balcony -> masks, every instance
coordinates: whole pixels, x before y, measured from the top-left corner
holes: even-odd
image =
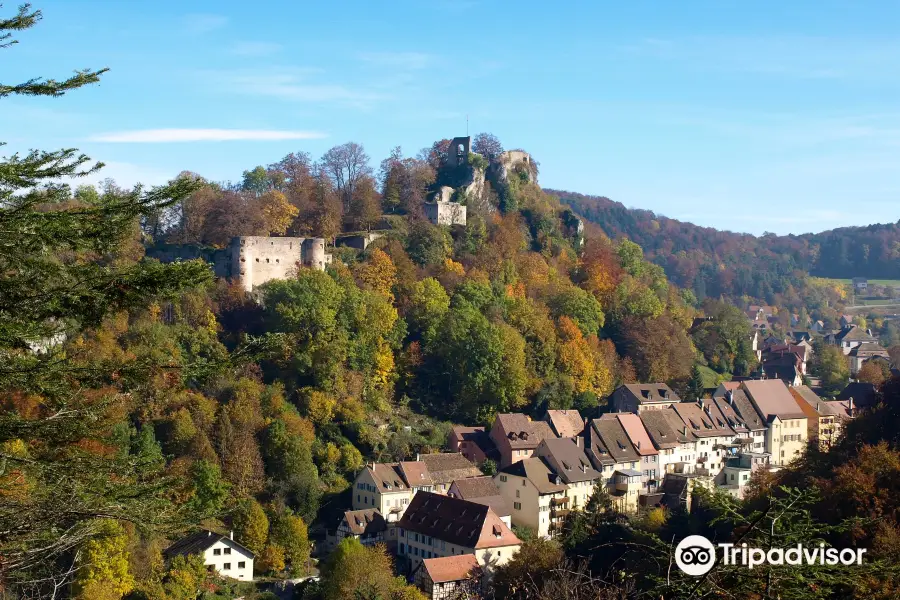
[[[571,511],[565,508],[552,508],[550,512],[551,519],[556,519],[565,518]]]
[[[641,491],[643,487],[641,482],[639,478],[632,478],[627,480],[620,480],[615,483],[615,488],[617,491],[630,492],[637,492]]]
[[[569,497],[561,497],[559,498],[551,498],[550,503],[550,507],[559,506],[563,506],[569,504]]]

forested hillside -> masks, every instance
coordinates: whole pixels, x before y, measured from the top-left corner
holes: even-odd
[[[572,207],[575,212],[600,226],[607,235],[615,239],[626,237],[641,245],[649,260],[664,267],[667,274],[676,284],[693,289],[698,297],[726,295],[733,298],[747,296],[767,302],[799,307],[809,293],[802,289],[808,285],[807,275],[832,278],[864,277],[890,279],[900,278],[900,223],[841,228],[814,234],[779,236],[772,234],[757,236],[698,226],[668,218],[646,210],[629,208],[608,198],[563,191],[547,190]]]

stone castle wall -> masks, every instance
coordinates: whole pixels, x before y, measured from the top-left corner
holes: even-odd
[[[288,278],[296,274],[298,268],[302,266],[323,270],[330,261],[330,255],[325,253],[325,240],[320,238],[244,236],[233,238],[228,247],[221,249],[213,249],[187,245],[166,245],[148,249],[147,256],[167,263],[176,261],[202,259],[211,264],[216,277],[227,278],[240,283],[248,292],[268,281]]]

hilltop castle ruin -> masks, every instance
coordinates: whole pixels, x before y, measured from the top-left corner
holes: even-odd
[[[239,283],[245,290],[250,291],[268,281],[288,278],[302,266],[323,270],[331,261],[331,255],[326,253],[324,238],[244,236],[233,238],[226,248],[218,249],[184,245],[169,245],[148,249],[147,256],[165,262],[184,260],[203,259],[211,264],[216,277],[227,278]]]

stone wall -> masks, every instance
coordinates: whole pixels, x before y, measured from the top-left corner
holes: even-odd
[[[211,264],[216,277],[227,278],[239,283],[248,291],[268,281],[288,278],[294,275],[300,266],[324,270],[326,264],[330,263],[330,255],[325,253],[325,242],[323,238],[246,236],[233,238],[228,248],[214,249],[188,245],[166,245],[147,249],[147,256],[165,263],[188,260],[201,259]]]
[[[466,206],[460,204],[455,202],[432,202],[424,205],[426,215],[430,222],[439,225],[466,225]]]

